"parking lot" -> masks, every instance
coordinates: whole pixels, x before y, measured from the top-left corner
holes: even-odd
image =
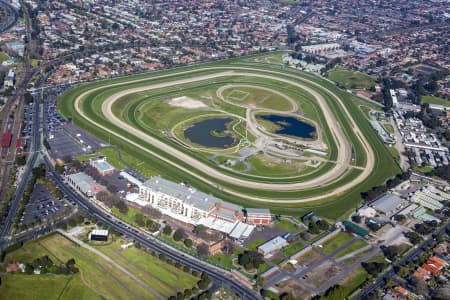
[[[52,194],[52,192],[43,184],[36,184],[34,188],[29,201],[25,208],[24,212],[20,219],[21,223],[28,226],[33,224],[39,222],[39,220],[44,221],[51,219],[57,219],[63,216],[71,210],[69,204],[65,203]]]
[[[53,158],[63,158],[68,156],[73,157],[92,153],[101,148],[108,146],[107,144],[89,134],[86,133],[70,122],[66,122],[59,114],[57,110],[56,103],[57,97],[69,87],[59,87],[59,88],[47,90],[45,95],[43,108],[44,112],[44,132],[51,149],[49,151]]]

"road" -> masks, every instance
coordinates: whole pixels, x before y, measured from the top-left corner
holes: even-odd
[[[38,153],[40,147],[39,124],[40,123],[38,110],[39,106],[37,99],[34,97],[34,106],[35,112],[33,116],[33,125],[30,151],[22,178],[22,179],[18,184],[15,195],[12,201],[7,215],[0,232],[0,240],[7,238],[10,231],[24,192],[27,184],[30,177],[31,171],[37,159]],[[26,46],[24,56],[24,75],[17,88],[16,93],[16,100],[18,107],[16,108],[12,105],[8,106],[9,114],[14,114],[14,123],[12,131],[13,137],[8,160],[15,160],[15,154],[16,142],[20,135],[20,131],[23,117],[24,97],[28,83],[37,70],[31,69],[30,60],[30,53],[28,48]],[[31,41],[31,21],[27,10],[22,1],[21,2],[26,22],[26,32],[28,40]],[[9,184],[4,177],[2,184],[2,190],[4,193]],[[4,167],[2,174],[9,174],[10,165],[6,164]]]
[[[242,67],[220,67],[221,73],[196,77],[131,89],[119,92],[109,97],[102,105],[102,111],[106,118],[114,124],[118,124],[129,132],[192,166],[220,180],[233,184],[261,190],[298,190],[321,186],[339,179],[349,166],[351,158],[351,147],[333,113],[323,97],[316,91],[297,81],[276,77],[281,74],[288,77],[299,78],[295,76],[274,71],[267,71],[270,75],[261,74],[261,70]],[[111,106],[119,98],[131,93],[203,80],[209,80],[213,78],[236,75],[260,77],[285,82],[306,90],[315,97],[323,111],[327,124],[332,132],[332,136],[339,148],[336,166],[328,172],[307,182],[279,184],[255,182],[230,176],[184,153],[157,139],[150,136],[118,119],[112,114]],[[361,173],[352,181],[337,188],[330,192],[319,195],[297,199],[270,199],[243,194],[227,188],[222,190],[239,197],[263,202],[292,203],[297,203],[317,200],[338,195],[366,180],[371,173],[374,165],[374,153],[369,143],[363,135],[340,98],[333,93],[328,91],[332,97],[336,99],[349,121],[354,132],[361,143],[367,155],[366,165]],[[189,174],[211,185],[215,185],[215,183],[165,157],[158,154],[92,120],[88,118],[80,108],[81,100],[90,93],[105,87],[99,87],[85,92],[77,97],[74,105],[78,113],[84,118],[98,127],[112,134],[117,136],[136,147],[141,149]],[[176,74],[194,73],[203,70],[208,70],[212,68],[205,68],[192,71],[181,72]],[[324,89],[323,87],[302,77],[302,80]],[[149,79],[142,79],[126,82],[125,84],[147,80]],[[153,78],[167,77],[171,75],[158,76]],[[225,73],[224,69],[234,69]],[[123,84],[123,83],[109,85],[114,86]],[[254,73],[247,73],[250,71],[258,71]],[[242,70],[240,72],[234,70]]]
[[[381,289],[385,284],[386,279],[395,277],[394,266],[403,266],[414,260],[414,258],[418,257],[423,251],[431,245],[436,242],[431,235],[430,238],[426,240],[419,245],[410,253],[406,256],[401,259],[391,267],[388,270],[384,275],[380,277],[369,287],[360,292],[354,299],[362,300],[366,299],[368,296],[370,294]],[[438,230],[434,235],[439,235],[443,234],[446,230],[450,230],[450,220]]]
[[[214,280],[216,285],[228,288],[239,295],[243,299],[261,299],[256,292],[244,286],[230,275],[230,272],[220,269],[188,255],[169,246],[156,239],[149,234],[141,231],[129,225],[124,223],[101,209],[79,194],[73,191],[55,171],[52,164],[47,156],[44,156],[44,160],[49,170],[48,174],[50,178],[55,184],[67,197],[69,201],[73,201],[86,210],[88,214],[97,218],[97,220],[108,226],[117,232],[135,241],[140,243],[143,248],[163,254],[175,262],[178,262],[189,267],[194,270],[208,274]]]

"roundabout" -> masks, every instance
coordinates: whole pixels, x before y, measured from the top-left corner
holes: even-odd
[[[360,124],[367,121],[356,105],[344,98],[338,89],[324,85],[312,76],[275,67],[269,68],[256,63],[233,64],[233,60],[83,85],[62,95],[58,104],[63,115],[71,118],[99,137],[114,137],[117,147],[131,148],[142,157],[161,166],[156,170],[170,177],[174,177],[233,202],[263,203],[272,207],[313,206],[328,205],[343,196],[360,188],[372,178],[379,182],[392,174],[382,174],[376,164],[380,150],[386,150],[382,144],[372,142],[376,137],[367,124]],[[359,115],[354,114],[355,108]]]

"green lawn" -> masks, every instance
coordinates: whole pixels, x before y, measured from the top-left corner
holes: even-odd
[[[141,212],[137,209],[132,207],[129,207],[127,213],[125,214],[120,212],[116,207],[112,207],[111,210],[113,214],[113,215],[126,222],[132,225],[137,226],[136,222],[135,221],[135,215]]]
[[[394,130],[393,126],[390,124],[383,124],[383,126],[388,133],[394,134],[395,131]]]
[[[294,233],[299,231],[296,224],[295,224],[289,220],[285,219],[281,219],[280,221],[276,221],[275,223],[275,227],[281,230],[288,231],[286,232]]]
[[[433,167],[429,165],[424,166],[422,167],[423,166],[414,165],[412,169],[413,169],[414,172],[416,172],[424,174],[431,172],[433,169]]]
[[[285,256],[289,257],[293,255],[302,249],[305,248],[305,244],[304,246],[303,243],[302,243],[298,241],[293,243],[292,243],[285,247],[282,251],[285,255]]]
[[[218,253],[214,255],[209,257],[209,260],[217,264],[226,268],[227,269],[231,269],[232,267],[232,260],[233,256],[228,256],[222,253]]]
[[[9,59],[11,58],[4,52],[1,52],[0,50],[0,64]]]
[[[126,274],[99,256],[86,249],[80,247],[58,234],[53,234],[25,244],[22,248],[7,255],[4,261],[11,261],[30,262],[34,259],[43,255],[48,255],[55,263],[64,263],[73,257],[80,272],[74,275],[15,275],[2,276],[4,283],[0,289],[0,299],[132,299],[136,298],[147,299],[157,299],[156,294],[151,293],[148,289],[136,282]],[[124,251],[120,250],[120,242],[117,240],[112,243],[95,247],[141,279],[146,285],[165,297],[175,294],[177,290],[193,287],[198,279],[160,260],[141,250],[134,248],[130,248]]]
[[[340,252],[335,256],[335,258],[339,258],[344,256],[355,251],[360,249],[366,246],[367,244],[367,243],[363,241],[358,239],[356,242],[351,245]]]
[[[256,250],[258,246],[259,246],[265,243],[267,241],[263,240],[265,239],[259,238],[255,240],[249,243],[248,242],[247,248],[250,250]]]
[[[434,96],[422,96],[421,98],[421,102],[424,103],[430,103],[442,105],[449,107],[450,107],[450,101],[448,101],[444,99]]]
[[[352,240],[353,238],[350,234],[342,232],[332,238],[328,240],[322,244],[322,247],[319,247],[325,254],[329,254],[333,252],[346,243]]]
[[[343,85],[347,88],[352,89],[363,89],[361,88],[367,89],[374,85],[375,85],[375,79],[372,77],[363,73],[350,71],[340,66],[336,66],[333,70],[328,71],[327,75],[330,80],[337,82]]]

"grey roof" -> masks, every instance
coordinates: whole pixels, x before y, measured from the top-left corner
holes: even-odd
[[[144,186],[167,195],[177,198],[184,201],[184,202],[192,205],[197,208],[205,211],[209,211],[214,208],[215,204],[220,203],[222,208],[235,211],[241,211],[243,207],[230,203],[226,202],[212,195],[208,195],[193,188],[188,187],[182,184],[178,184],[174,182],[164,179],[158,176],[155,176],[144,182]],[[225,211],[224,214],[228,214]],[[223,209],[219,210],[222,211]]]
[[[270,210],[265,208],[248,208],[246,210],[248,215],[249,214],[265,214],[270,215]]]
[[[264,253],[265,254],[270,253],[276,250],[280,249],[285,246],[288,245],[287,241],[283,238],[279,236],[278,236],[273,239],[269,241],[258,247],[258,250]]]
[[[393,194],[389,193],[388,193],[381,197],[377,200],[372,203],[371,206],[378,211],[387,214],[391,212],[400,206],[404,201],[399,197]]]
[[[73,174],[72,174],[68,176],[81,191],[86,194],[86,193],[90,192],[92,184],[95,182],[93,178],[86,174],[82,172],[77,173]]]

